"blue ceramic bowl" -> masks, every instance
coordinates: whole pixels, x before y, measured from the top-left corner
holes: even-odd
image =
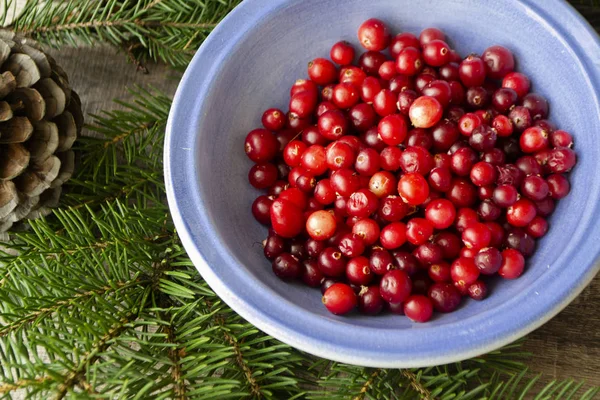
[[[222,21],[198,51],[179,86],[170,115],[165,154],[165,171],[169,203],[178,232],[195,266],[218,295],[239,314],[265,332],[297,348],[322,357],[348,363],[376,367],[416,367],[453,362],[486,353],[527,334],[553,317],[580,293],[598,271],[597,257],[600,249],[599,197],[600,193],[600,119],[599,98],[595,88],[600,88],[600,44],[595,33],[567,3],[556,0],[431,0],[427,1],[365,0],[246,0]],[[518,69],[532,78],[533,89],[551,100],[551,120],[575,136],[580,161],[571,175],[572,192],[561,201],[550,221],[552,228],[540,243],[523,276],[514,281],[497,282],[485,302],[466,301],[455,313],[435,316],[429,323],[416,324],[394,314],[368,318],[357,314],[343,317],[332,316],[322,305],[320,291],[282,282],[273,275],[269,264],[263,257],[260,243],[267,233],[252,217],[249,206],[259,193],[248,185],[247,172],[251,165],[244,154],[243,143],[247,131],[260,126],[261,111],[274,106],[286,109],[289,87],[296,79],[306,77],[306,62],[317,56],[327,57],[331,44],[343,38],[356,44],[356,31],[362,20],[375,16],[387,22],[394,32],[409,31],[417,34],[428,25],[443,28],[461,54],[480,53],[491,44],[501,44],[513,50],[518,61]]]

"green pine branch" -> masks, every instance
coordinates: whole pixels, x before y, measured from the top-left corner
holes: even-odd
[[[216,25],[241,0],[73,0],[61,2],[29,0],[22,16],[15,21],[12,27],[16,31],[47,44],[58,46],[66,44],[74,46],[87,45],[99,42],[107,42],[123,50],[138,67],[145,70],[144,62],[148,59],[164,61],[174,66],[186,66],[201,43]]]

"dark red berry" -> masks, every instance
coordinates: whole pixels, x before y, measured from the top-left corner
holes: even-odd
[[[308,63],[308,74],[311,80],[318,85],[323,86],[335,82],[338,74],[335,65],[330,61],[326,59],[322,58],[317,58]]]
[[[388,60],[385,54],[377,51],[367,51],[360,56],[358,62],[359,67],[367,74],[373,76],[377,76],[379,69],[384,62]]]
[[[249,159],[256,163],[263,163],[272,160],[276,155],[279,148],[279,144],[275,136],[269,131],[265,129],[255,129],[248,133],[245,142],[245,152]]]
[[[427,206],[425,211],[425,215],[426,219],[430,221],[437,230],[445,229],[449,227],[453,224],[456,217],[456,210],[454,205],[449,200],[443,199],[437,199],[431,201]]]
[[[450,283],[434,283],[429,289],[428,296],[432,301],[434,307],[437,311],[445,313],[451,312],[457,309],[461,301],[461,296],[458,290]]]
[[[276,108],[272,108],[265,111],[262,116],[261,121],[263,125],[267,130],[274,131],[278,131],[284,128],[286,123],[285,114],[280,110]]]
[[[270,216],[270,210],[273,200],[270,196],[262,195],[257,197],[253,203],[251,209],[253,215],[257,221],[264,225],[270,225],[271,221]]]
[[[452,263],[451,268],[451,277],[453,281],[465,286],[469,286],[477,280],[480,274],[479,270],[476,266],[473,258],[460,257]]]
[[[426,63],[430,65],[435,67],[439,67],[451,61],[451,56],[450,49],[447,43],[442,40],[437,39],[428,42],[422,46],[423,50],[423,58]]]
[[[412,289],[412,283],[410,277],[403,270],[390,270],[381,278],[380,285],[380,293],[382,298],[389,303],[399,303],[405,301],[410,294]]]
[[[434,40],[445,40],[445,35],[440,29],[432,27],[424,29],[420,34],[419,39],[419,41],[421,46],[423,46],[428,43]]]
[[[487,286],[484,282],[480,281],[477,281],[468,286],[468,295],[473,299],[479,301],[483,300],[487,295],[487,290],[488,292]]]
[[[529,92],[530,88],[530,82],[528,78],[524,74],[517,72],[511,72],[504,76],[502,83],[502,87],[507,88],[513,89],[517,94],[520,99]]]
[[[470,249],[478,250],[489,246],[491,239],[491,233],[489,229],[485,224],[481,223],[474,223],[464,229],[462,233],[462,240],[466,247]]]
[[[535,120],[540,119],[545,119],[548,114],[548,110],[549,106],[545,98],[535,93],[529,93],[523,97],[522,102],[522,106],[528,109],[532,118]]]
[[[381,119],[378,125],[378,132],[383,142],[390,146],[398,145],[404,141],[407,135],[408,130],[406,118],[399,114],[394,114],[392,115],[388,115]]]
[[[396,59],[396,69],[398,73],[403,75],[412,76],[418,74],[422,70],[424,61],[421,52],[417,48],[411,47],[405,47],[399,54]]]
[[[513,54],[507,48],[496,45],[487,48],[483,53],[481,58],[486,63],[486,72],[489,77],[493,79],[502,79],[509,73],[513,71],[515,66]]]
[[[507,88],[500,88],[495,91],[492,96],[492,104],[494,109],[500,113],[506,113],[511,107],[515,105],[518,99],[518,95],[513,89]]]
[[[473,260],[476,266],[482,274],[488,275],[492,275],[496,273],[500,268],[502,263],[502,257],[501,253],[497,248],[491,247],[487,247],[480,250],[475,256]]]
[[[462,83],[467,87],[475,87],[480,86],[484,83],[486,76],[485,64],[481,58],[474,54],[466,57],[461,63],[459,67],[459,76]]]
[[[489,185],[495,182],[497,178],[497,170],[492,164],[482,161],[475,164],[472,168],[470,172],[470,176],[471,180],[475,185],[480,186],[484,186]]]
[[[549,144],[549,137],[548,133],[539,127],[534,126],[528,128],[521,134],[520,139],[520,147],[523,152],[528,153],[534,153],[547,148]]]
[[[573,147],[573,139],[571,135],[567,132],[562,130],[555,130],[550,135],[550,141],[553,147],[557,148],[564,147],[569,147],[569,148]]]
[[[548,158],[545,164],[551,173],[564,173],[568,172],[575,166],[576,162],[576,154],[572,149],[568,148],[558,148],[550,151]]]
[[[381,229],[380,236],[380,241],[382,246],[387,249],[395,249],[403,245],[406,241],[406,225],[401,222],[392,222]]]
[[[524,107],[520,106],[516,106],[509,112],[508,117],[511,121],[513,125],[516,132],[522,132],[526,129],[532,125],[532,118],[528,109]]]
[[[524,227],[528,225],[533,219],[536,215],[536,208],[534,203],[530,200],[523,198],[521,198],[512,205],[507,210],[506,216],[507,220],[511,225],[519,227]]]
[[[406,228],[406,237],[409,242],[415,245],[420,245],[428,241],[433,234],[434,229],[434,225],[428,220],[423,218],[413,218],[408,221]]]
[[[556,174],[551,174],[546,178],[547,184],[549,188],[549,193],[552,198],[558,200],[563,198],[569,193],[570,189],[570,185],[568,179],[564,175]]]
[[[378,209],[378,199],[376,195],[367,189],[360,189],[351,194],[346,204],[346,208],[348,215],[357,217],[362,218],[366,218]]]
[[[268,237],[263,243],[263,252],[266,258],[270,260],[273,260],[283,253],[286,252],[288,247],[285,239],[278,235],[274,234]]]
[[[281,253],[272,263],[272,269],[276,276],[283,280],[292,280],[296,279],[300,276],[302,272],[302,268],[300,262],[295,257],[288,253]]]
[[[340,138],[347,132],[348,122],[343,112],[339,110],[331,110],[322,114],[318,119],[318,125],[319,133],[324,137],[329,140],[335,140]]]
[[[367,50],[380,51],[385,49],[389,44],[391,36],[384,22],[378,19],[371,18],[361,24],[358,30],[358,39],[361,45]]]
[[[446,198],[453,202],[456,207],[471,207],[477,200],[477,192],[476,188],[469,180],[462,178],[453,178],[450,189],[446,193]]]
[[[380,229],[378,224],[374,220],[369,218],[365,218],[360,220],[352,226],[352,232],[362,238],[367,246],[374,244],[379,239],[380,233]]]
[[[535,175],[530,175],[525,177],[522,183],[520,188],[523,195],[528,198],[534,201],[538,201],[542,200],[548,196],[550,189],[548,183],[542,177]]]
[[[393,114],[398,110],[396,105],[397,101],[397,96],[394,92],[384,89],[377,93],[373,99],[373,106],[377,114],[383,117],[388,115]]]
[[[403,200],[410,205],[419,205],[425,202],[429,195],[429,187],[424,177],[417,173],[407,173],[401,177],[398,183],[398,191]]]
[[[407,32],[403,32],[398,34],[390,40],[391,42],[389,47],[391,56],[395,59],[398,55],[404,48],[409,47],[419,48],[420,44],[417,37],[411,33]]]
[[[377,315],[383,310],[385,303],[380,294],[379,286],[373,285],[374,286],[363,287],[360,292],[358,296],[358,306],[360,313],[368,315]]]

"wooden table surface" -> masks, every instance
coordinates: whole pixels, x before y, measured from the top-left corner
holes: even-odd
[[[523,348],[535,354],[530,364],[533,371],[544,373],[547,377],[585,379],[589,384],[600,385],[600,274],[593,281],[578,298],[556,317],[530,335]],[[126,100],[128,96],[126,89],[136,84],[145,85],[152,85],[172,95],[177,87],[179,74],[164,65],[148,64],[149,74],[144,74],[136,70],[132,64],[128,63],[124,55],[109,47],[98,46],[92,48],[78,49],[64,48],[59,51],[53,50],[52,54],[69,74],[72,85],[80,94],[86,114],[99,112],[104,109],[115,108],[111,101],[115,98]],[[600,7],[578,6],[578,8],[596,27],[600,26]]]

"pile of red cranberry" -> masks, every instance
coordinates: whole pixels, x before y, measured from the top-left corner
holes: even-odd
[[[358,28],[359,43],[366,49],[354,67],[355,49],[345,40],[332,45],[329,59],[317,58],[308,63],[308,80],[300,79],[292,85],[288,113],[271,108],[262,115],[263,129],[252,130],[245,139],[245,152],[255,164],[249,172],[249,181],[255,188],[269,191],[255,200],[251,209],[258,222],[271,227],[263,249],[276,275],[284,280],[299,280],[312,287],[321,287],[323,302],[330,312],[343,315],[357,307],[362,314],[377,314],[386,308],[421,323],[430,319],[434,310],[447,313],[456,309],[465,295],[480,301],[488,292],[484,278],[497,274],[506,279],[518,278],[525,268],[525,258],[533,254],[536,239],[548,232],[547,217],[554,211],[555,201],[566,196],[571,188],[565,174],[577,163],[571,135],[548,122],[548,102],[538,94],[530,93],[530,80],[514,69],[513,53],[501,46],[488,47],[481,56],[472,54],[463,59],[445,41],[445,34],[434,27],[423,30],[418,38],[407,32],[392,37],[383,21],[369,18]]]

